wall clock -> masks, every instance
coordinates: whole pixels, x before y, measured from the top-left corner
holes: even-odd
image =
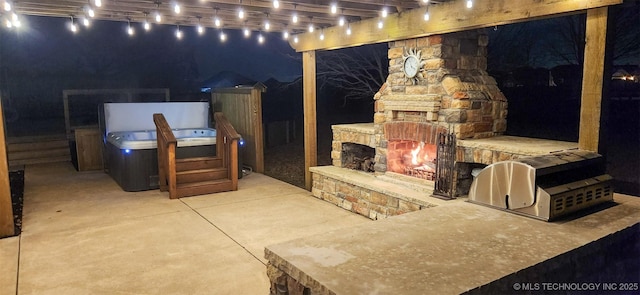
[[[403,54],[403,72],[407,81],[411,81],[414,86],[417,83],[420,77],[419,74],[424,64],[424,62],[421,57],[421,51],[417,51],[414,47],[414,49],[409,49],[406,55]]]

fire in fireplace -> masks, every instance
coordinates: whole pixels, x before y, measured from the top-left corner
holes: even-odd
[[[388,143],[387,164],[387,171],[406,175],[422,179],[434,181],[435,179],[437,146],[433,144],[422,142],[407,140],[393,140]]]

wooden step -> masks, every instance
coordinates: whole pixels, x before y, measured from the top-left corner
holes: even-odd
[[[8,153],[8,157],[9,161],[16,160],[32,159],[51,158],[60,157],[64,156],[69,157],[70,155],[70,151],[68,147],[63,148],[55,148],[38,150],[11,152]]]
[[[232,181],[228,179],[222,179],[218,180],[214,180],[190,183],[177,184],[177,194],[176,198],[191,196],[208,194],[227,191],[231,191],[234,189]]]
[[[69,156],[61,156],[59,157],[40,158],[36,158],[17,160],[9,160],[9,166],[21,166],[35,164],[53,163],[62,162],[70,162],[71,160]]]
[[[204,169],[181,171],[176,172],[176,180],[178,184],[182,183],[186,183],[199,182],[211,180],[223,179],[228,177],[228,173],[227,169],[223,168],[214,168],[210,169]]]
[[[7,153],[17,152],[32,151],[40,150],[57,149],[62,148],[69,149],[69,142],[66,140],[48,140],[50,141],[29,142],[25,142],[9,143],[7,146]]]
[[[218,157],[193,157],[195,158],[176,159],[176,172],[192,170],[209,169],[218,168],[222,167],[222,158]]]

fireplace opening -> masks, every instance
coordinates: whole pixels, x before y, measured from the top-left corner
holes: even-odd
[[[388,142],[387,163],[387,171],[393,172],[422,179],[433,181],[435,180],[436,162],[437,149],[436,145],[422,142],[407,140],[393,140]]]
[[[375,149],[371,147],[365,145],[353,143],[342,143],[341,160],[342,167],[357,170],[368,172],[374,172],[374,167]]]

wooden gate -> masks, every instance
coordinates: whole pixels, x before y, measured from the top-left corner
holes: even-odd
[[[447,134],[441,132],[438,136],[435,183],[434,196],[441,197],[448,199],[453,199],[455,190],[454,189],[455,155],[456,147],[456,136],[452,133]]]

